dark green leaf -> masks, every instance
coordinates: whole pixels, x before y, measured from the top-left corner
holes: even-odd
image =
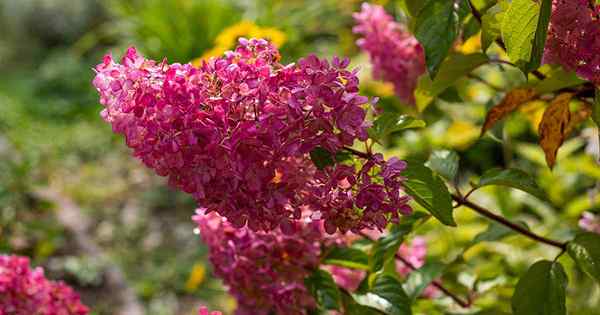
[[[586,232],[576,236],[574,240],[568,243],[567,249],[569,254],[576,262],[579,267],[587,274],[598,282],[600,283],[600,235],[593,233]]]
[[[395,255],[403,240],[405,235],[411,230],[403,229],[401,230],[391,231],[390,233],[380,238],[373,244],[369,258],[369,268],[372,272],[376,272],[382,269],[386,262],[390,261],[395,259]]]
[[[432,78],[436,76],[440,65],[447,55],[459,34],[462,22],[470,10],[469,6],[466,0],[456,0],[452,1],[446,0],[422,0],[423,4],[416,17],[414,32],[415,36],[424,48],[426,57],[426,62],[429,73]]]
[[[400,282],[391,275],[381,274],[374,279],[373,284],[369,292],[362,294],[354,294],[353,297],[358,304],[376,309],[386,314],[393,315],[408,315],[412,314],[411,305],[411,301],[404,291]]]
[[[356,269],[369,270],[369,256],[364,252],[356,248],[346,247],[333,247],[327,254],[324,258],[323,264],[336,265]]]
[[[310,276],[305,279],[305,286],[315,299],[320,306],[326,309],[335,310],[339,310],[341,299],[341,294],[331,275],[326,271],[317,268]]]
[[[568,280],[563,268],[558,262],[553,262],[544,260],[538,262],[531,266],[524,276],[521,277],[515,289],[512,299],[512,309],[514,315],[566,315],[566,307],[565,305],[566,293],[565,293]]]
[[[500,185],[515,188],[524,191],[541,199],[545,199],[545,195],[530,174],[518,169],[503,169],[495,168],[487,171],[481,176],[478,186],[479,187],[490,185]]]
[[[322,169],[328,166],[334,165],[335,161],[333,156],[330,152],[323,148],[319,147],[317,147],[310,152],[310,155],[311,159],[315,165],[318,169]]]
[[[414,161],[407,161],[408,167],[402,174],[406,179],[404,184],[406,193],[412,197],[415,201],[428,211],[435,217],[443,223],[450,226],[457,226],[452,214],[453,209],[451,196],[444,182],[439,176],[435,174],[421,162],[413,160]]]
[[[505,13],[509,6],[509,2],[502,0],[495,5],[488,9],[482,17],[482,32],[481,39],[482,49],[485,53],[489,47],[496,39],[500,37],[501,33],[501,27],[503,18]]]
[[[377,140],[382,138],[394,132],[399,131],[404,129],[417,128],[421,128],[426,126],[425,122],[406,115],[400,115],[399,113],[389,112],[385,112],[377,118],[374,122],[372,127],[368,131],[370,137]]]
[[[506,46],[507,52],[512,62],[516,64],[523,72],[527,73],[539,67],[541,60],[546,39],[551,10],[552,0],[541,0],[537,1],[529,0],[512,0],[510,5],[503,18],[501,29],[502,37]]]
[[[455,53],[451,53],[448,57],[441,65],[437,76],[432,80],[429,76],[425,75],[421,76],[415,91],[416,104],[419,111],[423,111],[432,100],[457,82],[457,80],[473,71],[473,70],[489,61],[487,55],[480,53],[467,54]]]
[[[445,178],[449,181],[452,181],[456,177],[459,165],[459,157],[457,153],[453,151],[445,150],[439,150],[432,152],[428,161],[428,166],[433,170]]]
[[[420,296],[430,283],[441,276],[445,268],[445,265],[438,262],[429,262],[424,265],[418,269],[411,272],[408,277],[403,286],[410,299],[414,301]]]

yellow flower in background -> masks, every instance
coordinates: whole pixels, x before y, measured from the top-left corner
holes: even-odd
[[[273,27],[260,27],[251,21],[243,20],[224,29],[215,39],[215,46],[207,51],[200,57],[192,61],[193,64],[197,66],[204,60],[215,56],[219,56],[235,47],[237,41],[240,37],[255,38],[261,38],[269,40],[275,47],[281,47],[287,39],[285,33]]]
[[[519,111],[524,114],[527,119],[530,123],[531,130],[537,134],[538,132],[538,127],[542,119],[547,103],[541,100],[534,101],[528,102],[520,106]]]
[[[206,267],[201,263],[196,263],[193,267],[191,271],[185,286],[185,290],[190,293],[195,291],[202,284],[205,279],[206,271]]]
[[[461,150],[467,148],[474,142],[479,138],[480,128],[476,126],[472,123],[468,121],[463,121],[457,120],[452,123],[447,130],[444,139],[446,144],[452,148]]]
[[[465,54],[469,54],[473,53],[480,52],[482,48],[481,45],[481,32],[467,39],[463,44],[458,47],[458,51],[459,51]]]

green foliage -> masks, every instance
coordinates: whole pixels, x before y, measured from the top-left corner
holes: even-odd
[[[459,166],[459,157],[457,153],[453,151],[445,150],[433,151],[427,163],[429,167],[437,173],[444,177],[447,181],[453,181],[457,174]]]
[[[406,3],[417,1],[424,3],[421,5],[412,4],[408,7],[415,8],[421,7],[416,15],[415,20],[414,32],[415,36],[423,46],[425,50],[426,62],[429,73],[432,78],[436,76],[440,66],[448,54],[450,49],[454,43],[460,32],[461,23],[466,17],[470,11],[468,2],[465,0],[454,0],[450,1],[442,0],[410,0]]]
[[[310,293],[312,294],[319,305],[328,310],[339,310],[341,303],[341,294],[331,275],[326,271],[317,268],[310,276],[305,279],[305,284]]]
[[[484,54],[479,53],[467,54],[453,53],[442,63],[436,77],[432,80],[429,76],[424,75],[419,80],[415,95],[418,111],[423,111],[431,102],[435,97],[441,94],[458,81],[462,77],[468,74],[478,67],[489,61],[489,58]]]
[[[436,279],[442,276],[446,266],[444,264],[437,262],[428,262],[418,269],[410,273],[408,277],[403,285],[405,291],[409,297],[413,302],[417,300],[421,295],[426,288]]]
[[[561,263],[548,261],[539,261],[530,267],[526,274],[521,277],[515,289],[512,300],[513,315],[530,315],[534,314],[545,315],[566,315],[565,297],[567,284],[568,280]]]
[[[545,199],[545,194],[538,186],[532,176],[521,170],[517,169],[505,169],[495,168],[487,171],[482,175],[477,186],[477,187],[481,187],[489,185],[500,185],[515,188],[527,192],[541,199]]]
[[[457,226],[452,215],[453,210],[451,197],[448,189],[442,179],[438,175],[433,173],[428,167],[424,166],[422,162],[412,160],[408,162],[408,166],[402,175],[406,177],[405,186],[405,191],[420,205],[428,211],[441,222],[447,225]]]
[[[404,291],[400,282],[393,276],[386,274],[381,274],[376,276],[368,292],[361,294],[354,294],[353,297],[358,304],[376,309],[388,315],[408,315],[412,314],[411,305],[411,301]]]
[[[587,274],[599,283],[600,283],[600,237],[598,234],[590,233],[581,233],[572,241],[568,243],[567,249],[569,254],[576,262],[579,267]]]
[[[323,263],[330,265],[336,265],[344,267],[356,269],[369,270],[369,256],[363,251],[359,249],[350,247],[341,247],[333,246],[327,253],[323,258]]]
[[[501,36],[501,27],[505,12],[509,9],[510,2],[504,0],[500,0],[497,4],[488,9],[482,17],[482,31],[481,40],[482,50],[485,52],[491,45],[491,44]]]
[[[416,119],[412,117],[393,112],[385,112],[378,117],[373,123],[373,125],[368,131],[369,135],[372,139],[379,140],[395,132],[407,129],[418,128],[422,128],[426,126],[425,122],[422,120]]]
[[[551,11],[552,0],[543,0],[539,1],[525,0],[513,0],[502,19],[501,32],[510,59],[522,70],[527,73],[539,67],[543,53]]]

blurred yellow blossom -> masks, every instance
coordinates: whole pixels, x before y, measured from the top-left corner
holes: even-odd
[[[285,33],[273,27],[263,27],[256,25],[253,21],[243,20],[224,29],[216,38],[214,47],[204,52],[202,56],[192,61],[193,64],[197,66],[204,60],[208,58],[221,55],[225,52],[235,47],[237,41],[240,37],[255,38],[262,38],[270,41],[275,47],[281,47],[287,39]]]
[[[202,284],[205,279],[206,273],[206,267],[201,263],[196,263],[193,267],[191,271],[185,286],[186,291],[191,293],[192,292],[193,292]]]
[[[476,126],[472,123],[468,121],[457,120],[452,123],[447,130],[445,136],[445,143],[452,148],[457,149],[465,149],[478,139],[480,131],[480,128]]]
[[[479,33],[469,38],[463,43],[458,48],[459,51],[465,54],[469,54],[473,53],[480,52],[482,48],[481,45],[481,33]]]

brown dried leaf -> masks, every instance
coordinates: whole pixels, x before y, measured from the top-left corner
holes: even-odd
[[[516,110],[520,105],[529,101],[533,99],[537,96],[537,92],[532,88],[517,88],[507,93],[503,100],[498,104],[491,108],[488,112],[483,126],[481,130],[481,137],[487,131],[495,125],[495,123],[502,119],[512,112]]]
[[[571,113],[571,118],[565,132],[565,136],[567,136],[573,132],[579,125],[587,120],[591,116],[592,112],[592,105],[587,102],[583,102],[579,107],[575,113]]]
[[[545,111],[539,126],[540,144],[545,154],[547,164],[551,168],[553,167],[556,161],[556,155],[558,150],[564,141],[567,135],[567,131],[571,118],[570,116],[569,103],[574,93],[562,93],[553,100]]]

